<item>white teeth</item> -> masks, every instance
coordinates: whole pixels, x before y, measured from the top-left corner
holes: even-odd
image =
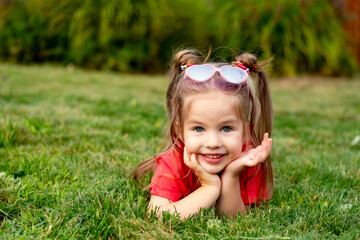
[[[219,158],[223,156],[223,154],[215,155],[208,155],[204,154],[204,156],[212,159]]]

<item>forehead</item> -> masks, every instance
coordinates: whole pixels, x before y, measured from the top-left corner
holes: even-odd
[[[228,115],[230,114],[240,120],[239,99],[236,95],[224,93],[224,92],[214,89],[206,92],[198,93],[187,94],[184,98],[184,103],[182,111],[182,114],[185,119],[191,117],[200,117],[204,115],[209,115],[214,118],[217,118],[225,114]]]

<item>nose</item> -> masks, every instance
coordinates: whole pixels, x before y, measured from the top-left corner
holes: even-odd
[[[206,147],[209,148],[219,148],[221,145],[221,141],[218,135],[219,134],[213,133],[208,133],[206,141]]]

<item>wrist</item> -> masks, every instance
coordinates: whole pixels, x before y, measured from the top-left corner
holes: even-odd
[[[243,167],[231,170],[229,168],[225,168],[223,172],[221,174],[221,178],[225,177],[230,178],[238,178],[241,173],[246,167],[244,165]]]
[[[232,180],[234,181],[239,179],[239,176],[243,169],[240,171],[223,171],[221,175],[221,181],[223,182],[225,180]]]
[[[220,189],[221,187],[221,181],[220,177],[218,177],[218,181],[214,182],[200,182],[202,188],[216,189]]]

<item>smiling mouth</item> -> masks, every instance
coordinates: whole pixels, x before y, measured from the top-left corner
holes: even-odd
[[[223,154],[204,154],[202,155],[208,158],[215,159],[220,158],[225,155]]]
[[[203,158],[203,160],[211,164],[214,164],[222,161],[226,155],[227,154],[201,154],[201,155]]]

